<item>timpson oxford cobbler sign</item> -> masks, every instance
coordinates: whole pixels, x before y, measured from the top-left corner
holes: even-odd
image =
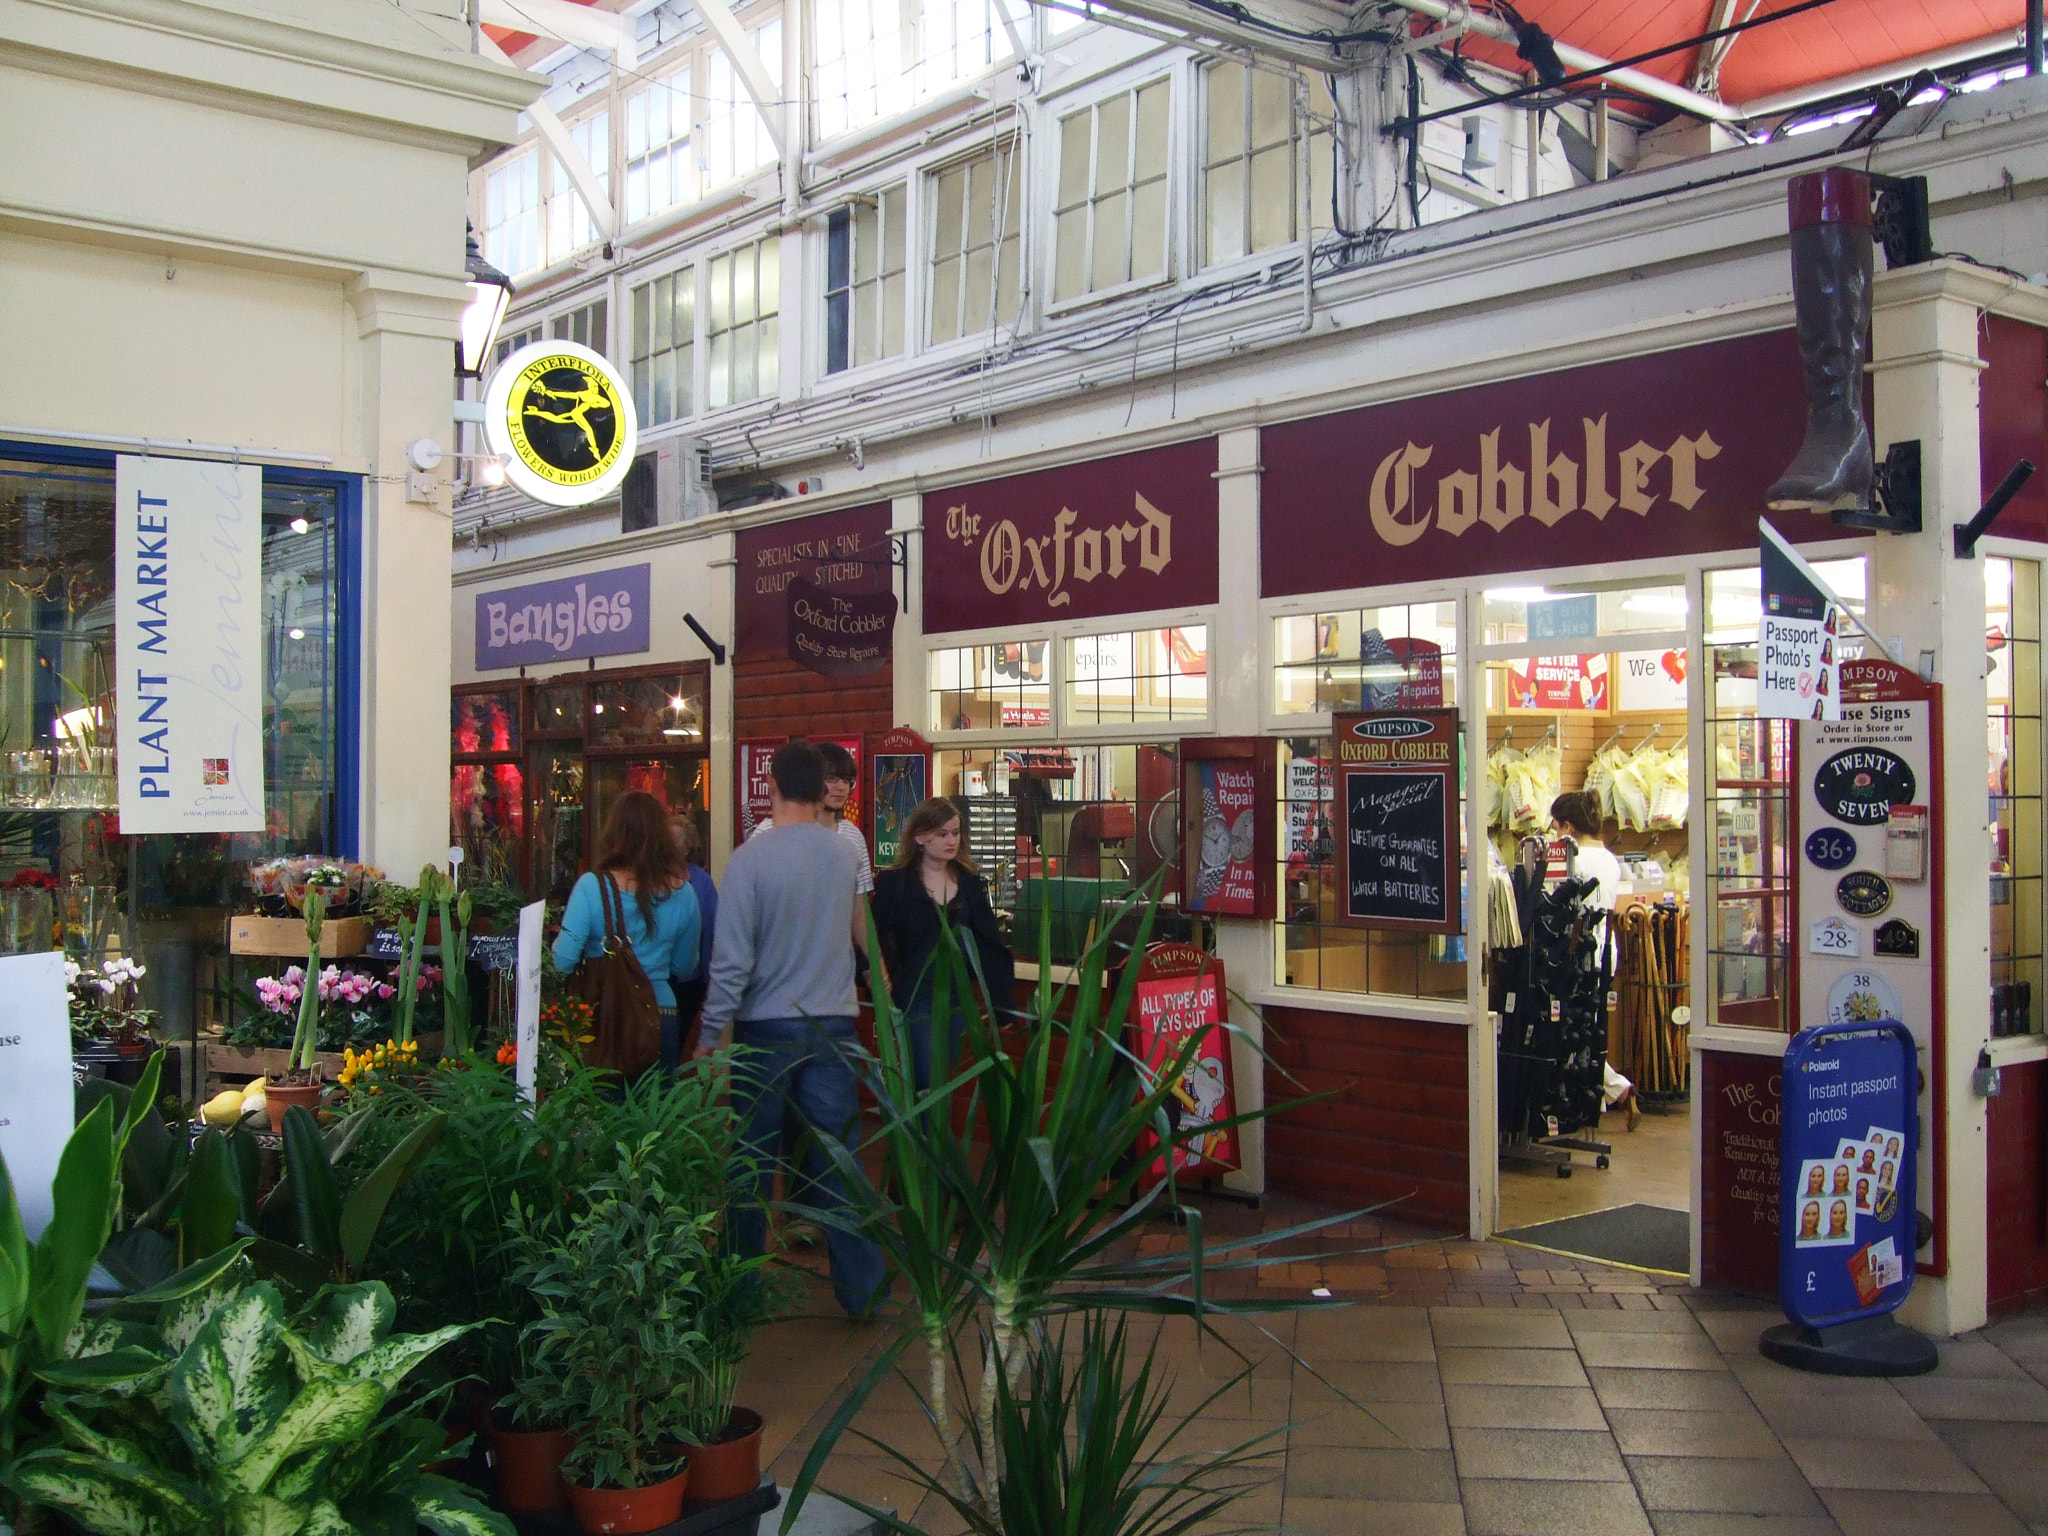
[[[927,633],[1213,604],[1218,595],[1216,442],[1206,439],[929,493],[923,500],[923,593]]]
[[[1766,491],[1801,444],[1807,410],[1792,332],[1778,331],[1500,382],[1263,428],[1260,561],[1264,596],[1275,597],[1415,580],[1535,570],[1593,560],[1629,560],[1755,547]],[[1826,517],[1798,512],[1769,515],[1793,541],[1829,538],[1837,531]]]
[[[533,499],[557,506],[583,505],[616,494],[632,463],[637,439],[637,415],[624,379],[603,356],[589,348],[565,341],[545,341],[520,348],[508,356],[493,375],[485,395],[485,430],[491,449],[506,458],[507,481]]]

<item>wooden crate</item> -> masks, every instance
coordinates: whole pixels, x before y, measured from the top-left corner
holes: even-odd
[[[200,1073],[204,1098],[223,1089],[290,1068],[291,1054],[290,1048],[239,1046],[202,1038],[199,1045]],[[315,1054],[325,1082],[337,1082],[346,1060],[341,1053],[321,1052]],[[444,1033],[435,1031],[417,1035],[421,1060],[439,1059]]]
[[[283,957],[305,957],[309,953],[304,920],[300,918],[271,918],[252,915],[236,915],[230,919],[229,948],[232,954]],[[323,960],[361,954],[366,947],[373,927],[367,916],[327,920],[322,926],[321,952]]]

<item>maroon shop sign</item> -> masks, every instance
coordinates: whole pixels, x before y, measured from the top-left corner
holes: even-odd
[[[1336,589],[1753,547],[1765,493],[1803,441],[1806,408],[1794,333],[1779,331],[1421,397],[1262,429],[1262,563],[1264,595],[1278,597]],[[1771,513],[1771,520],[1793,541],[1838,537],[1840,531],[1823,514]]]
[[[1216,445],[1212,438],[929,493],[923,501],[923,591],[927,634],[1213,604],[1218,596]]]
[[[790,659],[832,678],[855,677],[889,664],[895,606],[891,584],[889,503],[881,502],[746,530],[736,538],[735,655],[739,660]]]

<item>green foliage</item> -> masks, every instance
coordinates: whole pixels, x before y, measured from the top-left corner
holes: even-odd
[[[707,1237],[705,1251],[688,1304],[704,1340],[698,1370],[683,1381],[676,1392],[682,1413],[679,1437],[695,1445],[713,1442],[724,1432],[734,1410],[740,1375],[756,1328],[770,1320],[793,1290],[782,1271],[769,1268],[767,1256],[746,1257],[735,1252],[722,1229]]]
[[[317,1296],[309,1327],[288,1325],[278,1291],[261,1283],[197,1290],[162,1311],[155,1325],[108,1323],[83,1335],[49,1407],[55,1437],[7,1467],[5,1482],[23,1500],[61,1511],[76,1527],[103,1536],[287,1536],[410,1531],[423,1525],[440,1536],[512,1536],[509,1521],[477,1504],[465,1488],[422,1470],[444,1455],[441,1430],[400,1391],[407,1374],[458,1330],[418,1338],[389,1333],[396,1306],[382,1285],[337,1286]]]
[[[588,1487],[645,1487],[672,1475],[675,1459],[671,1445],[687,1428],[687,1404],[680,1391],[705,1370],[707,1345],[693,1302],[714,1236],[715,1213],[679,1205],[661,1181],[658,1150],[650,1138],[616,1147],[612,1171],[589,1188],[590,1202],[560,1233],[546,1213],[523,1210],[518,1214],[524,1262],[514,1279],[537,1298],[542,1315],[524,1331],[524,1367],[514,1384],[515,1411],[525,1424],[572,1426],[578,1437],[564,1470]]]
[[[317,890],[309,888],[304,898],[303,909],[308,946],[297,1028],[293,1041],[291,1065],[300,1072],[310,1074],[316,1069],[320,1004],[318,982],[321,969],[320,945],[327,908],[326,897]]]
[[[347,1123],[331,1137],[302,1105],[288,1106],[283,1117],[284,1175],[271,1197],[276,1206],[289,1214],[287,1225],[296,1247],[264,1237],[252,1243],[251,1256],[259,1266],[309,1290],[328,1280],[347,1282],[361,1277],[393,1198],[447,1131],[448,1116],[436,1111],[419,1116],[369,1171],[344,1192],[341,1167],[352,1144],[351,1135],[363,1122]]]
[[[468,891],[457,895],[455,880],[436,876],[432,885],[439,912],[443,965],[444,1054],[457,1060],[467,1055],[471,1047],[471,1007],[467,965],[469,929],[472,907]],[[422,871],[422,891],[427,889],[426,871]]]
[[[397,984],[397,1021],[393,1037],[402,1044],[413,1040],[419,993],[419,980],[422,969],[426,928],[429,917],[429,903],[419,899],[415,891],[415,912],[411,918],[412,930],[404,945]],[[431,865],[422,870],[423,891],[425,883],[434,872]]]

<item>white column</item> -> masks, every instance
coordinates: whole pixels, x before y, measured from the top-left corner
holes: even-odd
[[[1928,1332],[1950,1336],[1986,1322],[1986,1103],[1971,1092],[1971,1071],[1989,1032],[1989,872],[1991,853],[1985,783],[1984,577],[1982,556],[1962,561],[1953,555],[1952,525],[1969,517],[1979,505],[1978,306],[1961,292],[1956,263],[1941,263],[1886,273],[1877,280],[1873,331],[1875,438],[1880,459],[1889,443],[1918,439],[1922,455],[1923,531],[1916,535],[1878,534],[1871,564],[1870,612],[1873,631],[1898,645],[1903,664],[1917,671],[1931,658],[1932,678],[1943,686],[1942,818],[1944,973],[1935,979],[1945,1018],[1946,1276],[1921,1276],[1900,1316]],[[1922,1135],[1936,1135],[1935,1115],[1922,1112]],[[1929,1097],[1922,1102],[1931,1112],[1935,1087],[1929,1060]]]
[[[739,793],[734,723],[737,664],[734,654],[737,645],[736,614],[738,582],[745,578],[736,567],[736,535],[725,531],[688,548],[713,571],[732,571],[734,579],[710,582],[711,612],[703,617],[712,636],[724,636],[729,649],[726,666],[711,666],[708,750],[710,837],[706,867],[719,877],[735,845],[736,804]]]
[[[406,447],[419,438],[453,447],[454,343],[466,290],[461,282],[383,271],[361,273],[345,290],[357,326],[357,411],[350,448],[367,466],[363,502],[360,857],[400,880],[412,880],[425,862],[444,863],[449,843],[449,727],[452,537],[448,458],[431,504],[407,501]]]
[[[1218,438],[1219,586],[1217,616],[1208,636],[1209,678],[1216,730],[1221,735],[1256,736],[1262,719],[1261,645],[1258,631],[1260,588],[1260,432],[1254,428],[1223,433]],[[1240,1113],[1264,1107],[1264,1064],[1254,1044],[1263,1043],[1263,1023],[1242,996],[1268,985],[1273,977],[1273,939],[1270,921],[1227,917],[1216,919],[1216,949],[1229,985],[1239,995],[1230,999],[1229,1016],[1245,1037],[1233,1039],[1233,1074]],[[1240,1129],[1241,1171],[1225,1176],[1225,1187],[1260,1194],[1266,1187],[1263,1124],[1255,1122]],[[1275,815],[1276,806],[1261,807],[1260,815]]]
[[[921,568],[921,495],[900,495],[892,499],[891,534],[901,537],[908,550],[908,571],[891,573],[901,603],[894,631],[893,654],[894,721],[929,737],[930,726],[922,609]]]

